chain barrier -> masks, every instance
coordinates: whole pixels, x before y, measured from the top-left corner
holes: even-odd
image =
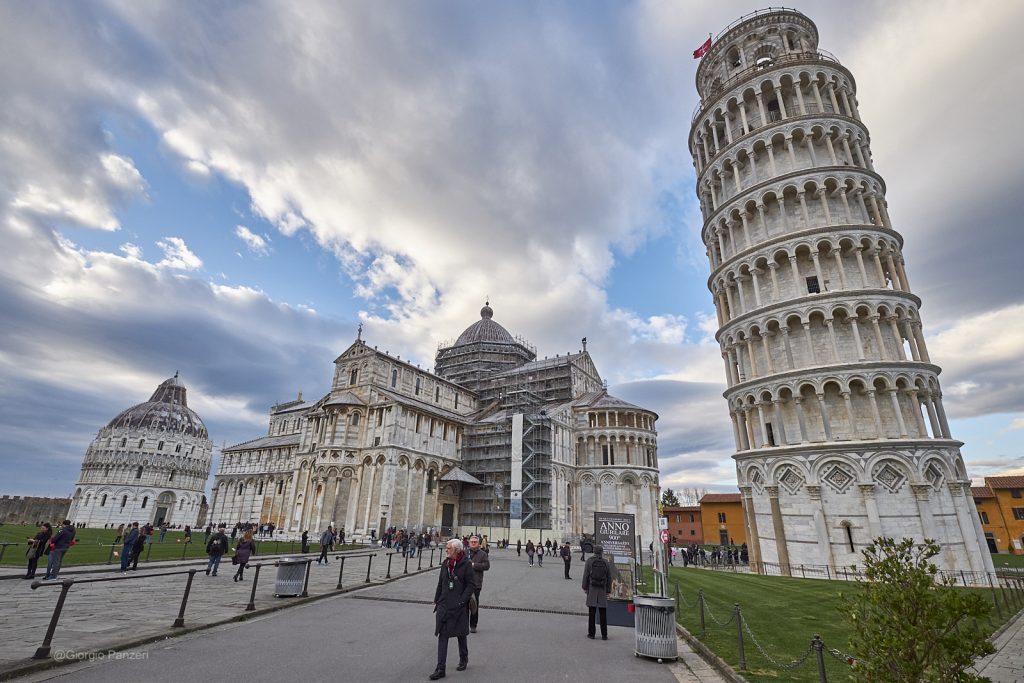
[[[723,622],[718,619],[710,609],[708,601],[705,596],[704,605],[705,613],[710,616],[712,620],[720,627],[725,628],[734,621],[736,615],[734,611],[729,619],[723,623]]]
[[[777,668],[784,670],[793,670],[803,665],[814,651],[813,645],[809,644],[807,649],[800,658],[787,663],[782,663],[771,656],[757,640],[749,626],[745,618],[741,617],[741,622],[745,631],[761,655]]]
[[[837,649],[830,649],[826,648],[826,651],[834,658],[850,666],[854,666],[858,660],[851,655],[844,653]]]

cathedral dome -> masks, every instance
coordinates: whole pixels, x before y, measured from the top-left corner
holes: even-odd
[[[468,327],[458,338],[453,346],[461,346],[481,342],[515,344],[515,340],[505,328],[493,320],[493,311],[488,301],[481,310],[481,319]]]
[[[187,407],[186,388],[180,381],[176,372],[174,377],[168,379],[161,383],[148,401],[134,406],[122,412],[108,423],[107,429],[116,430],[159,430],[206,438],[207,430],[199,415]]]

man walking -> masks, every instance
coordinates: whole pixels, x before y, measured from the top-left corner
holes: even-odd
[[[321,548],[320,556],[317,561],[317,564],[321,564],[321,562],[328,565],[327,554],[334,541],[334,534],[333,527],[329,526],[323,533],[320,540]]]
[[[69,520],[64,520],[62,526],[57,534],[50,542],[50,551],[47,564],[46,580],[57,580],[64,555],[74,542],[75,532],[74,528]]]
[[[569,572],[572,558],[571,550],[568,541],[565,541],[560,551],[560,554],[564,563],[564,578],[567,580],[571,579]]]
[[[208,575],[217,576],[219,565],[223,555],[227,550],[229,546],[229,542],[225,533],[223,524],[207,543],[206,548],[209,558],[206,573]]]
[[[469,541],[469,552],[468,556],[475,575],[475,587],[474,591],[476,599],[477,609],[470,612],[470,633],[476,633],[479,618],[480,602],[480,596],[482,589],[483,577],[483,573],[490,568],[489,556],[487,552],[481,545],[479,536],[473,535]]]
[[[528,540],[526,546],[526,551],[528,558],[528,564],[532,567],[534,563],[535,548],[532,542],[532,540]]]
[[[522,542],[520,538],[519,540],[517,540],[516,546],[517,556],[521,557],[522,546]]]
[[[582,581],[582,589],[587,593],[586,604],[588,608],[588,629],[587,638],[595,639],[595,612],[599,611],[602,640],[607,640],[607,596],[610,591],[611,577],[610,566],[603,557],[603,548],[599,545],[593,547],[593,555],[587,560]]]
[[[545,545],[538,543],[537,548],[537,557],[538,567],[543,567],[543,557],[545,553]]]

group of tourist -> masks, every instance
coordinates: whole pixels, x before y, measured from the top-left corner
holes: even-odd
[[[27,572],[23,579],[35,579],[38,564],[42,556],[47,556],[45,580],[57,580],[60,571],[64,555],[75,543],[76,525],[72,524],[70,520],[64,520],[54,534],[51,523],[47,522],[40,523],[37,533],[32,538],[26,538],[28,547],[26,551],[27,565]]]
[[[728,566],[746,564],[750,561],[746,543],[739,546],[719,546],[712,549],[710,553],[703,547],[694,543],[684,548],[672,547],[669,556],[669,564],[681,562],[684,567],[691,565],[698,566]]]

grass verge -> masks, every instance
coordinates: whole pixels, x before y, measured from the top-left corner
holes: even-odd
[[[670,572],[669,597],[675,597],[678,585],[677,621],[749,681],[787,681],[817,683],[818,677],[815,654],[811,652],[801,664],[790,669],[785,666],[802,659],[808,651],[812,637],[817,634],[822,637],[826,648],[846,653],[851,630],[838,612],[841,596],[865,589],[860,583],[755,575],[688,568],[672,568]],[[824,658],[828,680],[847,680],[850,672],[849,665],[826,652]],[[993,611],[988,627],[990,632],[997,630],[1016,610],[1016,605],[1024,605],[1024,596],[1010,596],[1012,610],[1001,606],[1001,611]],[[740,672],[737,627],[733,612],[737,602],[749,630],[744,629],[743,636],[747,668]],[[698,602],[698,591],[703,591],[705,602],[705,630],[702,635]],[[652,591],[654,586],[649,567],[643,571]],[[980,589],[959,589],[964,590],[980,590],[991,600],[991,591]]]

